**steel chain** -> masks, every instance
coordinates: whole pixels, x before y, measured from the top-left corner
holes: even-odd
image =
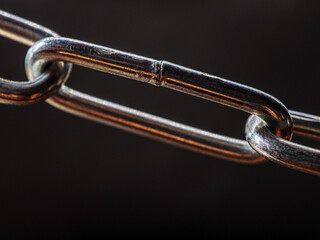
[[[29,81],[25,82],[10,81],[0,78],[0,102],[10,104],[26,104],[43,100],[62,110],[79,116],[167,142],[203,153],[238,162],[247,163],[253,163],[260,162],[266,159],[311,173],[320,174],[320,151],[315,149],[299,145],[290,141],[293,133],[316,138],[320,138],[320,118],[312,115],[294,111],[290,111],[277,99],[261,91],[244,85],[164,61],[159,61],[141,56],[73,39],[63,38],[51,30],[29,21],[0,10],[0,35],[31,47],[28,51],[25,62],[26,72]],[[162,118],[82,93],[72,89],[64,85],[71,71],[71,63],[108,73],[179,91],[247,112],[251,115],[246,124],[246,141],[216,134]]]

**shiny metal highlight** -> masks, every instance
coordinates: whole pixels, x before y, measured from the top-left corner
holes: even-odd
[[[269,123],[268,127],[278,136],[287,139],[291,139],[292,131],[292,120],[285,106],[273,97],[258,90],[214,76],[200,72],[164,61],[160,61],[85,42],[66,38],[46,38],[34,44],[30,49],[26,57],[26,70],[28,78],[32,80],[41,74],[47,63],[58,61],[64,61],[101,71],[160,86],[166,87],[222,104],[259,116]],[[64,86],[53,96],[46,101],[53,106],[76,115],[118,127],[168,142],[204,153],[235,161],[251,163],[264,160],[248,146],[247,142],[215,134],[168,120],[87,95]]]
[[[256,151],[267,159],[291,168],[314,174],[320,175],[320,150],[308,147],[282,139],[276,136],[268,130],[265,122],[261,119],[255,116],[250,116],[246,124],[246,138],[249,143]],[[320,117],[295,111],[290,111],[294,121],[294,127],[295,133],[315,138],[320,140]]]
[[[38,101],[51,95],[58,90],[64,81],[66,80],[71,69],[71,65],[61,62],[57,62],[47,67],[47,69],[33,81],[17,82],[0,78],[0,103],[15,104],[24,104]],[[58,37],[58,34],[44,27],[32,22],[0,10],[0,35],[26,45],[31,46],[36,41],[42,38],[49,37]]]
[[[58,34],[37,24],[0,10],[0,35],[32,47],[28,51],[25,63],[29,82],[15,82],[0,78],[0,103],[21,104],[34,102],[52,96],[46,100],[50,104],[62,110],[79,116],[167,142],[203,153],[243,163],[255,163],[267,159],[297,169],[307,172],[320,175],[320,150],[311,148],[290,142],[293,131],[297,134],[320,139],[320,117],[295,111],[288,111],[284,105],[276,99],[265,93],[250,87],[164,61],[160,61],[105,47],[67,38],[60,38]],[[69,88],[64,84],[71,70],[71,63],[159,86],[166,87],[238,109],[252,114],[246,124],[246,138],[249,144],[245,141],[223,136],[175,122],[85,94]]]

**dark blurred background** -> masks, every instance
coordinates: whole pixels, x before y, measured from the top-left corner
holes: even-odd
[[[43,237],[88,236],[187,236],[208,237],[221,236],[228,237],[244,235],[269,236],[309,234],[317,233],[320,210],[320,177],[306,174],[269,162],[256,165],[244,165],[207,156],[129,133],[70,115],[41,102],[26,106],[0,105],[1,118],[0,203],[0,227],[2,235],[14,237],[39,236]],[[1,9],[49,27],[63,36],[75,38],[157,59],[166,60],[258,88],[278,98],[290,109],[319,115],[319,88],[320,84],[319,57],[320,51],[319,44],[320,8],[319,1],[141,1],[1,0]],[[148,112],[225,135],[244,139],[244,125],[248,115],[239,111],[169,90],[74,66],[68,85],[84,92]],[[0,37],[1,62],[0,67],[0,77],[25,80],[24,59],[27,47]],[[318,142],[301,139],[297,140],[310,146],[319,146]]]

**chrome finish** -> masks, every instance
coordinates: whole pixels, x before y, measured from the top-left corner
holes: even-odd
[[[314,138],[320,138],[320,117],[318,116],[290,110],[289,112],[293,118],[294,122],[294,132],[300,135],[302,135]]]
[[[57,94],[46,100],[51,105],[59,109],[75,115],[129,131],[135,133],[159,140],[182,147],[202,153],[242,163],[257,163],[265,160],[250,147],[246,141],[234,139],[199,129],[159,117],[121,105],[94,97],[69,88],[63,85]]]
[[[4,103],[19,104],[29,103],[46,98],[48,103],[64,111],[86,118],[180,146],[207,154],[243,163],[254,163],[268,159],[296,169],[315,174],[320,174],[320,150],[314,149],[290,142],[293,131],[298,134],[320,139],[320,117],[295,111],[288,111],[284,105],[272,96],[250,87],[164,61],[160,61],[105,47],[67,38],[60,38],[58,34],[44,27],[0,10],[0,35],[32,47],[28,51],[25,63],[29,82],[15,82],[0,78],[0,102]],[[245,141],[223,136],[182,124],[162,118],[88,95],[66,87],[64,84],[71,70],[71,63],[155,85],[169,88],[232,107],[252,114],[246,124],[246,138],[249,144]]]
[[[51,95],[59,89],[62,83],[66,80],[71,69],[71,65],[60,62],[56,62],[50,66],[32,82],[29,81],[21,82],[12,81],[0,78],[0,103],[19,104],[25,104],[41,100]],[[0,10],[0,35],[26,45],[30,46],[39,39],[51,36],[57,37],[58,35],[49,29],[32,22]]]
[[[32,46],[35,42],[43,38],[50,37],[59,37],[59,35],[53,31],[36,23],[30,21],[25,19],[6,12],[1,10],[0,11],[0,35],[20,43],[28,46]]]
[[[273,97],[258,90],[214,76],[183,67],[164,61],[159,61],[105,47],[67,38],[46,38],[34,44],[30,49],[26,57],[26,70],[28,78],[32,80],[41,74],[47,63],[58,61],[64,61],[101,71],[160,86],[166,87],[245,111],[251,114],[257,115],[265,120],[276,135],[289,140],[292,134],[292,120],[285,106]],[[161,118],[87,95],[63,86],[54,96],[46,101],[52,105],[73,114],[125,129],[182,146],[208,154],[241,162],[255,162],[264,160],[248,147],[247,142],[211,133]]]
[[[276,136],[268,130],[265,122],[261,119],[255,116],[250,116],[246,124],[246,138],[249,143],[256,151],[267,159],[281,164],[285,166],[314,174],[320,174],[320,150],[315,149],[308,147],[282,139]],[[297,134],[316,138],[320,138],[320,117],[295,111],[290,111],[294,121],[294,129]]]

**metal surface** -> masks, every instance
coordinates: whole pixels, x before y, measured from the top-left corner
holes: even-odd
[[[288,167],[315,174],[320,174],[320,150],[315,149],[308,147],[282,139],[276,136],[269,131],[264,121],[256,116],[250,116],[246,125],[246,138],[249,143],[256,151],[267,159],[277,163],[279,163]],[[298,134],[320,139],[320,118],[317,116],[302,113],[294,111],[290,111],[293,117],[295,128]]]
[[[26,57],[26,66],[28,78],[33,79],[39,75],[46,64],[58,60],[70,62],[75,64],[145,82],[158,86],[166,87],[209,100],[217,102],[260,116],[268,122],[278,136],[290,139],[291,135],[292,121],[285,107],[276,99],[258,90],[249,87],[164,61],[158,61],[148,58],[76,40],[64,38],[47,38],[36,43],[30,49]],[[63,86],[56,95],[47,100],[50,104],[63,110],[80,116],[116,126],[135,132],[182,146],[208,154],[236,161],[247,162],[255,162],[263,160],[243,141],[211,133],[161,118],[103,100],[92,97]]]
[[[320,139],[320,118],[312,115],[294,111],[290,111],[277,99],[268,94],[250,87],[214,76],[164,61],[160,61],[117,50],[72,39],[59,37],[56,33],[39,25],[0,10],[0,35],[31,47],[27,53],[25,63],[26,71],[29,82],[19,82],[11,81],[0,78],[0,102],[12,104],[25,104],[45,99],[50,104],[62,110],[79,116],[167,142],[203,153],[243,163],[255,163],[268,159],[293,168],[320,175],[320,151],[294,143],[290,142],[293,131],[298,134]],[[71,70],[71,63],[155,85],[165,87],[225,105],[252,114],[249,118],[246,125],[246,141],[236,139],[216,134],[159,117],[88,95],[66,87],[64,84]]]
[[[33,81],[28,81],[22,82],[12,81],[0,78],[0,103],[19,104],[25,104],[41,100],[49,96],[58,90],[63,82],[66,80],[71,69],[71,65],[61,62],[57,62],[47,67],[47,69]],[[31,46],[36,41],[42,38],[49,37],[57,37],[58,35],[52,31],[42,26],[32,22],[0,10],[0,35],[26,45]]]
[[[294,123],[294,133],[314,138],[320,138],[320,117],[313,115],[300,112],[291,110],[289,112],[292,117],[293,117]]]

